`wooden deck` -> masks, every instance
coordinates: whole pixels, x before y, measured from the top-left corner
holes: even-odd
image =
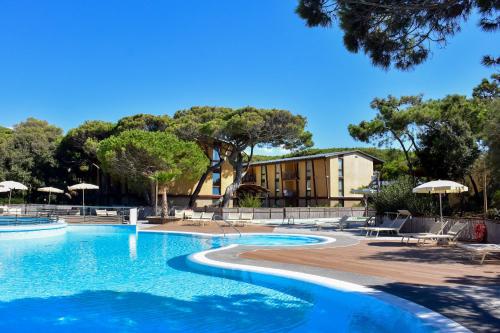
[[[406,246],[397,241],[362,241],[357,245],[345,247],[329,247],[317,249],[258,250],[240,254],[241,257],[258,260],[263,260],[318,267],[380,277],[404,283],[412,283],[428,285],[460,285],[464,283],[464,279],[468,278],[468,283],[483,285],[484,279],[491,279],[500,286],[500,259],[487,261],[482,265],[470,261],[467,252],[457,248],[429,246],[417,247],[413,244]]]

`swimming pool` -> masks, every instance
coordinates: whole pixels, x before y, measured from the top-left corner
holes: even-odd
[[[13,241],[0,241],[0,332],[85,332],[281,332],[428,332],[434,330],[412,314],[375,298],[363,294],[336,290],[296,280],[256,273],[232,274],[230,270],[207,267],[188,258],[192,254],[233,243],[256,244],[268,243],[293,245],[317,243],[322,240],[312,237],[254,235],[224,239],[220,237],[201,237],[182,234],[136,233],[134,227],[88,226],[69,227],[64,235],[25,242]]]

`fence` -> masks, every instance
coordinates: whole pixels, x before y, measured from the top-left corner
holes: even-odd
[[[26,204],[14,205],[9,206],[9,211],[16,211],[16,215],[20,217],[24,216],[45,215],[62,218],[69,223],[84,223],[119,224],[130,223],[130,212],[132,207],[91,206],[59,205]]]
[[[206,211],[213,212],[217,215],[227,218],[229,213],[252,213],[255,220],[264,220],[271,219],[275,220],[298,219],[338,218],[345,215],[353,217],[365,216],[365,209],[358,207],[347,208],[339,207],[296,207],[274,208],[222,208],[207,207],[203,208],[197,208],[196,211]],[[376,213],[373,211],[369,211],[369,216]]]
[[[475,218],[445,218],[448,223],[446,227],[445,232],[454,224],[458,222],[465,222],[467,225],[465,229],[461,232],[459,239],[463,241],[474,241],[475,237],[474,229],[476,225],[484,222],[486,224],[487,232],[487,241],[490,243],[500,243],[500,221],[492,220],[486,220]],[[432,224],[436,222],[439,218],[419,217],[414,217],[406,223],[401,229],[401,233],[409,233],[428,232]]]

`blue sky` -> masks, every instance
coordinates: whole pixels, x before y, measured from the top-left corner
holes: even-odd
[[[308,29],[294,11],[296,0],[236,0],[148,1],[106,0],[41,1],[5,0],[0,7],[0,125],[10,126],[31,116],[49,121],[67,130],[89,119],[114,120],[136,113],[172,114],[177,110],[196,105],[214,105],[236,107],[249,105],[266,108],[283,108],[306,116],[317,147],[360,145],[348,135],[347,125],[374,116],[368,104],[374,97],[423,93],[427,98],[437,98],[452,93],[470,94],[471,89],[483,78],[491,75],[491,70],[480,65],[481,55],[499,52],[493,41],[497,35],[480,32],[473,18],[445,48],[434,48],[432,59],[410,72],[386,71],[373,67],[365,54],[348,54],[342,43],[342,36],[338,29]]]

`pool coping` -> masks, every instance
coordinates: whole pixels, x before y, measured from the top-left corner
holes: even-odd
[[[221,269],[235,270],[239,271],[264,274],[292,279],[314,284],[333,289],[349,292],[354,292],[368,295],[376,298],[379,300],[402,309],[412,314],[439,332],[455,332],[453,333],[471,332],[470,330],[447,317],[426,307],[411,301],[380,290],[354,283],[328,277],[285,269],[265,267],[253,265],[232,263],[211,259],[206,256],[210,254],[240,247],[244,248],[246,245],[233,244],[223,247],[199,252],[189,255],[188,259],[198,264]],[[206,237],[224,237],[229,235],[182,231],[154,230],[143,230],[137,229],[137,232],[192,235]],[[307,234],[306,236],[331,240],[326,242],[308,244],[292,245],[267,245],[262,248],[275,246],[284,248],[293,247],[299,247],[320,246],[335,243],[335,238],[324,236]],[[298,233],[292,234],[278,233],[246,233],[243,235],[275,235],[302,236]],[[239,237],[239,234],[234,234],[235,237]],[[258,247],[258,245],[251,245]]]

